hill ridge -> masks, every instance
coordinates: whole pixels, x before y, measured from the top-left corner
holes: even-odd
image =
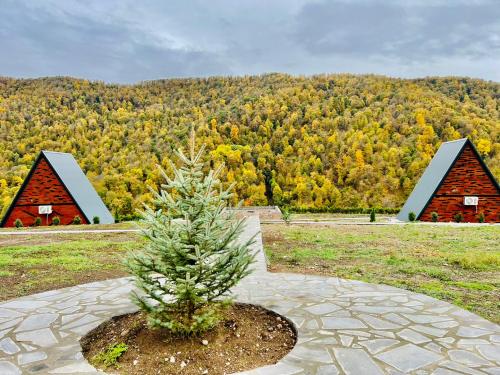
[[[146,184],[156,186],[162,181],[155,165],[159,164],[167,169],[172,150],[185,143],[190,124],[196,125],[199,142],[206,142],[212,165],[224,161],[227,166],[223,175],[224,182],[236,182],[234,202],[242,198],[246,204],[285,204],[301,207],[400,207],[442,141],[470,137],[479,149],[496,178],[500,177],[500,83],[464,77],[436,77],[408,79],[371,75],[329,74],[302,76],[275,73],[259,76],[188,78],[147,81],[127,86],[65,77],[30,79],[0,78],[0,211],[4,212],[39,151],[43,149],[73,153],[106,203],[118,215],[130,215],[150,197]]]

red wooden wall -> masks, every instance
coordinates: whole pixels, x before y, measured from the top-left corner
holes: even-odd
[[[48,216],[49,225],[53,217],[58,216],[62,225],[71,224],[75,216],[80,216],[83,224],[88,224],[84,216],[69,194],[65,187],[60,181],[51,167],[43,156],[36,166],[27,183],[24,189],[20,194],[4,225],[6,227],[13,227],[15,220],[19,218],[22,222],[24,226],[32,226],[37,217],[42,217],[42,225],[47,225],[47,219],[47,215],[38,215],[38,205],[52,205],[53,213]]]
[[[483,213],[487,222],[500,222],[500,195],[494,183],[484,169],[470,145],[467,145],[463,152],[454,165],[430,203],[421,215],[419,220],[424,221],[431,221],[431,212],[437,212],[439,216],[439,221],[448,222],[453,220],[453,216],[460,211],[464,217],[463,222],[478,222],[478,217],[479,213]],[[463,204],[464,200],[464,196],[478,196],[480,200],[476,210],[476,206],[466,206]]]

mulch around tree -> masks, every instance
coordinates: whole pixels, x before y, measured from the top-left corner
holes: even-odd
[[[175,336],[164,330],[151,330],[147,328],[145,314],[141,312],[118,316],[102,324],[82,338],[81,343],[84,355],[94,366],[114,374],[139,374],[143,375],[162,374],[203,374],[229,374],[276,363],[292,349],[296,342],[296,332],[293,326],[284,318],[275,313],[258,306],[245,304],[235,304],[224,311],[221,323],[212,330],[197,337],[183,337]],[[94,358],[97,354],[105,352],[111,346],[124,343],[128,348],[119,358],[116,364],[107,368]]]

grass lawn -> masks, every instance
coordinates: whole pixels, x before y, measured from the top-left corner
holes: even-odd
[[[74,225],[43,226],[35,227],[25,227],[17,228],[13,227],[5,228],[0,228],[0,232],[19,232],[46,231],[52,231],[75,230],[91,230],[114,229],[135,229],[136,227],[135,222],[130,221],[128,222],[123,222],[110,224]]]
[[[330,222],[335,223],[344,224],[369,223],[370,219],[370,214],[355,214],[333,213],[291,213],[290,219],[292,223],[299,224],[302,222],[307,221],[314,223]],[[396,215],[376,213],[376,219],[377,223],[387,223],[394,219]],[[260,218],[262,223],[266,223],[271,224],[271,221],[282,220],[281,215],[274,215],[272,216],[261,216]]]
[[[291,220],[299,220],[322,221],[346,221],[350,220],[357,221],[364,221],[369,222],[370,214],[353,214],[331,213],[292,213],[291,216]],[[377,222],[386,222],[395,217],[395,215],[376,213]]]
[[[318,224],[314,226],[287,225],[262,225],[265,249],[270,261],[270,267],[272,271],[322,274],[396,286],[429,295],[455,304],[480,315],[493,322],[500,323],[500,226],[460,227],[422,225],[414,224],[399,226],[356,226],[352,225],[332,226]]]
[[[120,260],[128,250],[135,249],[141,246],[141,238],[135,233],[84,233],[80,234],[68,234],[0,236],[0,301],[21,296],[83,283],[112,278],[126,275]]]

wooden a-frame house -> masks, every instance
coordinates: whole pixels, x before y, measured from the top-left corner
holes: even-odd
[[[455,221],[457,216],[461,216],[463,222],[479,222],[481,217],[486,222],[500,222],[500,186],[482,159],[472,142],[468,138],[457,140],[443,143],[431,161],[398,215],[397,219],[401,221],[408,221],[409,213],[413,212],[419,221],[432,221],[432,214],[436,213],[439,221],[446,222]]]
[[[82,225],[92,223],[94,217],[98,217],[100,222],[104,224],[115,222],[113,217],[71,154],[58,152],[42,151],[39,155],[1,222],[1,227],[14,227],[16,219],[20,219],[24,226],[34,225],[35,221],[40,217],[42,225],[50,225],[54,217],[58,217],[61,225],[71,224],[76,216],[80,217]]]

